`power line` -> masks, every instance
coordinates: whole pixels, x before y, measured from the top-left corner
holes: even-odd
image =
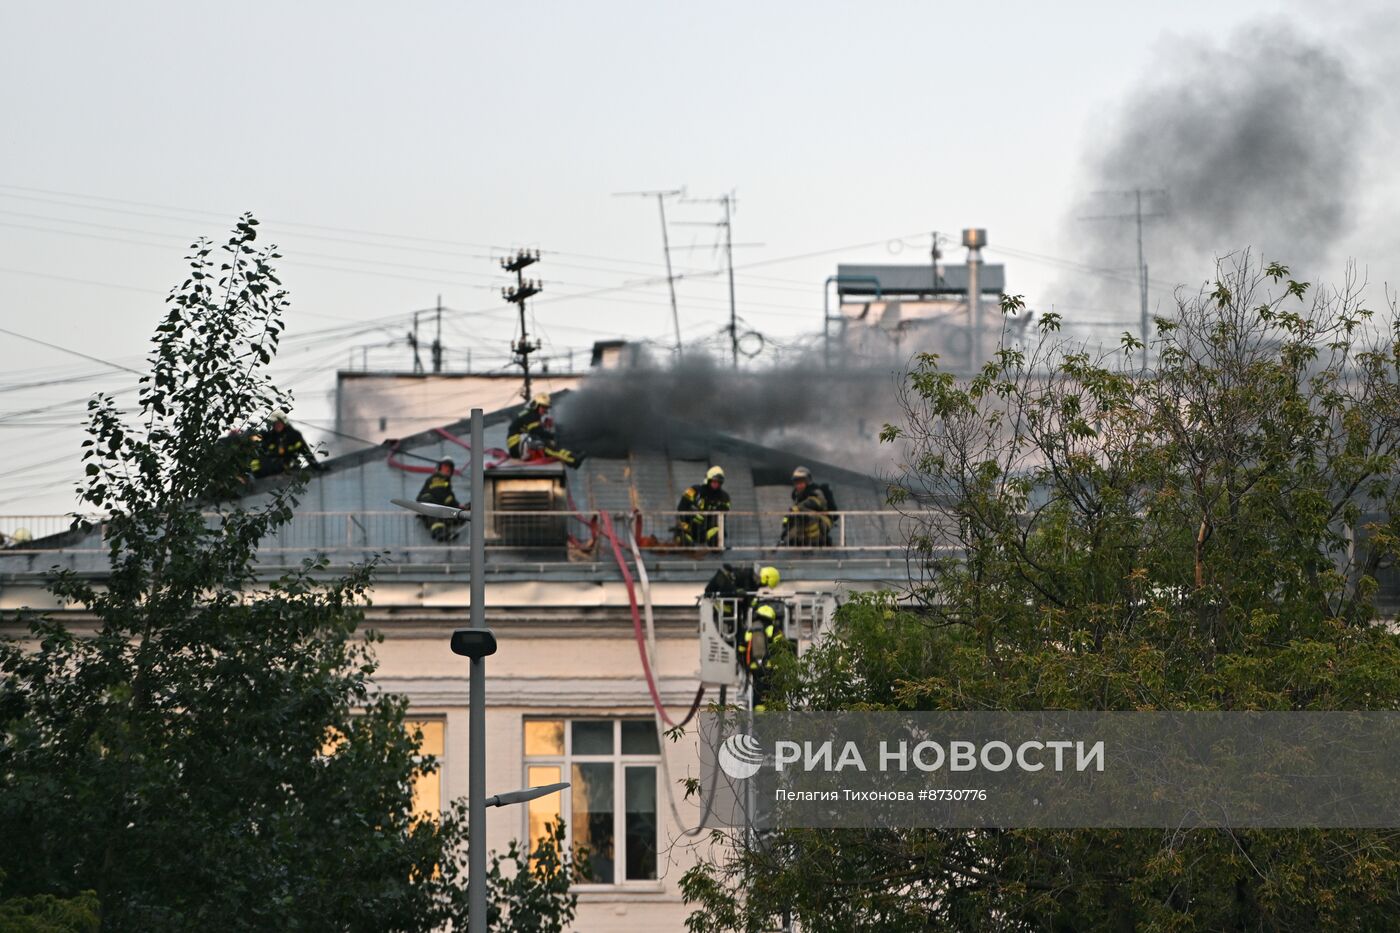
[[[103,364],[112,368],[129,372],[143,377],[145,372],[114,362],[87,354],[56,344],[0,327],[0,332],[8,335],[53,349],[67,354]]]

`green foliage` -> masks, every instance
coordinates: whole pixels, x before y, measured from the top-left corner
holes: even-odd
[[[1396,458],[1400,448],[1400,324],[1376,327],[1350,286],[1321,297],[1276,264],[1261,272],[1245,260],[1161,321],[1149,346],[1132,337],[1107,356],[1047,342],[1027,356],[1004,352],[972,379],[955,379],[926,356],[910,372],[902,439],[912,466],[895,499],[909,514],[911,577],[908,593],[858,598],[841,609],[836,635],[774,681],[780,704],[807,710],[1266,710],[1395,709],[1400,698],[1400,640],[1377,603],[1378,577],[1398,556]],[[781,831],[752,846],[735,837],[684,878],[694,931],[767,929],[787,912],[804,928],[904,930],[1294,930],[1391,928],[1400,906],[1400,836],[1390,831],[909,831]]]
[[[83,891],[70,898],[60,898],[47,893],[28,897],[13,897],[0,899],[0,933],[97,933],[100,927],[100,906],[94,891]],[[4,886],[5,874],[0,870],[0,891]]]
[[[466,807],[456,804],[435,821],[412,812],[413,778],[438,767],[405,729],[405,699],[375,689],[374,633],[358,633],[373,566],[334,576],[312,561],[272,579],[255,562],[259,541],[289,518],[305,477],[275,482],[248,501],[231,497],[246,466],[222,439],[228,430],[263,422],[272,409],[290,406],[264,372],[277,347],[287,300],[272,269],[274,249],[255,249],[257,221],[245,216],[226,245],[195,244],[186,281],[169,297],[169,311],[156,331],[135,425],[105,395],[91,402],[84,500],[106,516],[100,527],[111,567],[98,581],[69,571],[52,574],[50,589],[63,605],[82,607],[83,623],[31,617],[29,644],[0,644],[0,866],[12,894],[73,896],[91,888],[101,905],[104,930],[434,930],[452,922],[465,929]],[[503,903],[507,913],[568,916],[573,906],[558,871],[518,875]]]
[[[566,835],[564,822],[546,824],[547,835],[536,841],[528,854],[513,840],[504,854],[493,854],[488,872],[490,896],[488,923],[492,929],[524,933],[562,933],[575,918],[577,896],[569,892],[572,884],[586,880],[588,873],[586,855],[574,860],[566,856]]]

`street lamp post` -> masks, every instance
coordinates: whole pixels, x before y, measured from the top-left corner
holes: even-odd
[[[520,803],[569,788],[568,782],[523,789],[487,797],[485,787],[485,658],[498,650],[495,635],[485,624],[484,565],[484,426],[482,409],[471,410],[470,484],[471,498],[466,509],[393,499],[394,504],[419,514],[454,520],[467,520],[470,525],[470,628],[453,631],[451,643],[453,652],[470,658],[469,713],[469,787],[468,920],[471,933],[487,931],[487,883],[486,808]]]
[[[470,659],[469,719],[469,929],[474,933],[487,931],[486,860],[485,724],[485,654]],[[470,628],[489,635],[485,622],[484,547],[484,418],[482,409],[471,409],[470,441],[470,502],[477,517],[470,524]],[[489,648],[494,652],[495,641],[492,635]]]

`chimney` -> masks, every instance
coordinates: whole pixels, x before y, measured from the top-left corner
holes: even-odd
[[[981,302],[980,273],[982,261],[981,250],[986,244],[986,231],[982,228],[971,228],[962,230],[962,243],[968,250],[968,293],[970,340],[970,366],[975,369],[986,362],[990,355],[987,351],[985,337],[987,329],[984,324]]]

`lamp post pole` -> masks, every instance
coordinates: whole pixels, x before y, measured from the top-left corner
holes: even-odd
[[[394,498],[393,504],[420,515],[470,524],[470,601],[469,628],[454,630],[451,640],[452,653],[470,658],[469,711],[469,781],[468,920],[471,933],[485,933],[488,919],[486,808],[522,803],[565,790],[571,785],[567,782],[527,788],[487,797],[485,783],[485,658],[497,650],[495,635],[485,624],[485,572],[484,528],[486,509],[484,486],[484,426],[482,409],[471,410],[470,488],[471,499],[466,509]]]
[[[481,656],[470,659],[469,714],[469,927],[472,933],[484,933],[487,929],[487,864],[485,762],[485,657]],[[471,412],[470,441],[470,479],[472,514],[470,525],[470,627],[475,630],[485,630],[484,529],[485,500],[483,455],[484,447],[483,410],[475,407]]]

